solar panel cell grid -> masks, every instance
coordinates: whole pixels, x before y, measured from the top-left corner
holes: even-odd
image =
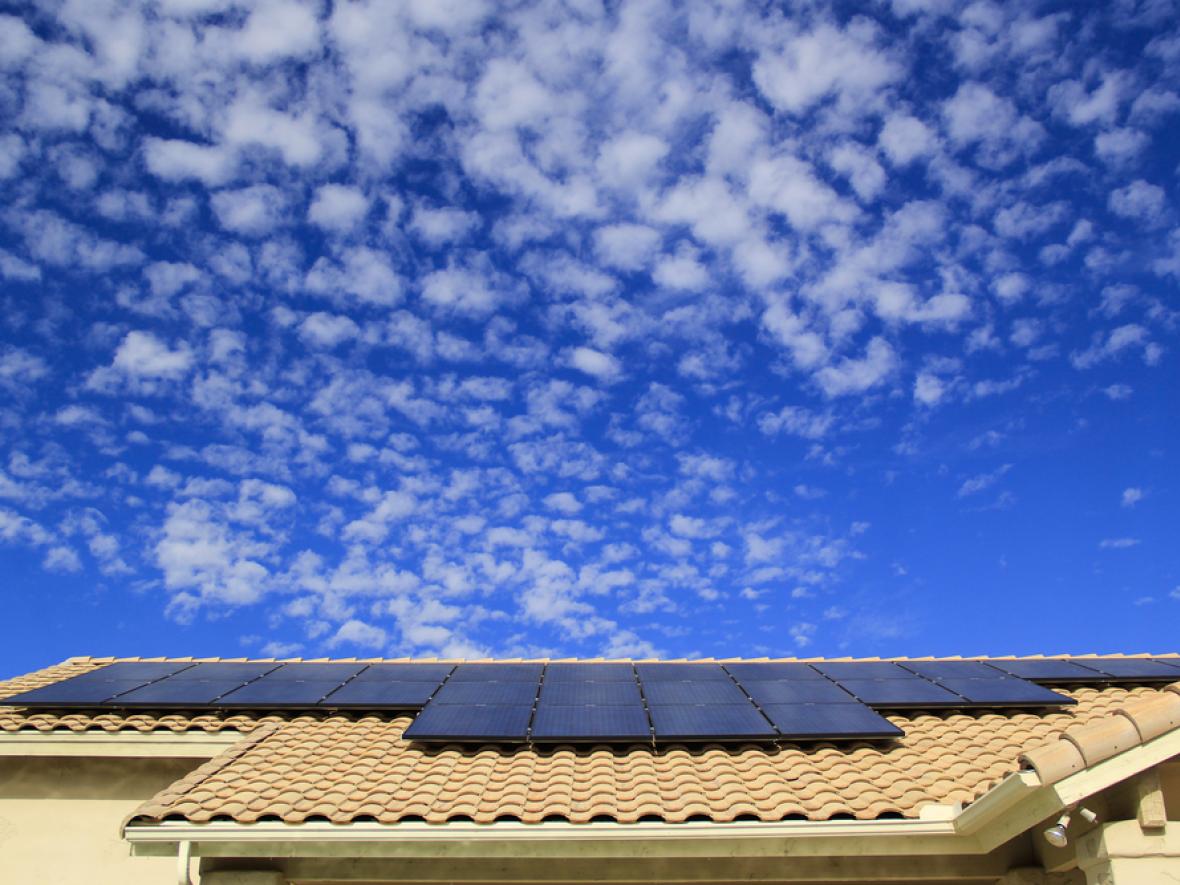
[[[220,698],[241,687],[243,683],[239,681],[209,681],[187,680],[183,681],[163,680],[121,695],[112,704],[116,706],[187,707],[211,705]]]
[[[300,663],[287,663],[263,677],[267,682],[278,681],[334,682],[341,684],[359,673],[366,666],[362,664]]]
[[[797,680],[773,682],[743,682],[742,684],[751,697],[759,706],[782,703],[856,703],[856,699],[839,685],[829,681]]]
[[[964,706],[965,700],[947,689],[927,680],[915,677],[914,679],[860,680],[842,680],[840,685],[862,702],[869,705],[893,708],[931,706]]]
[[[430,682],[440,684],[456,668],[452,665],[432,664],[372,664],[360,671],[355,678],[359,681]]]
[[[115,662],[81,675],[76,679],[93,679],[101,681],[109,681],[118,680],[125,681],[138,680],[142,683],[154,681],[175,674],[194,665],[190,663],[144,662]]]
[[[810,665],[798,663],[759,663],[733,663],[724,665],[725,669],[740,682],[746,680],[757,681],[780,680],[823,680],[827,678]]]
[[[534,740],[558,740],[575,741],[617,739],[636,740],[648,740],[651,734],[647,715],[642,706],[579,706],[539,705],[532,723],[531,735]]]
[[[340,686],[339,681],[302,681],[286,680],[270,681],[262,679],[232,691],[219,699],[218,704],[226,706],[274,707],[294,707],[305,708],[317,706],[318,702]]]
[[[354,680],[330,693],[321,704],[326,707],[348,707],[372,709],[414,709],[426,704],[436,689],[435,683],[426,682],[362,682]]]
[[[693,681],[671,682],[653,681],[644,683],[644,695],[649,705],[710,704],[735,704],[750,703],[745,695],[737,685],[730,681],[720,681],[705,680],[697,682]]]
[[[629,682],[634,683],[636,679],[634,667],[628,664],[558,664],[548,664],[545,670],[544,678],[546,683],[571,682]]]
[[[540,664],[461,664],[456,667],[447,682],[539,682],[545,665]]]
[[[901,730],[871,709],[860,704],[791,704],[787,705],[769,705],[763,708],[766,715],[775,725],[784,737],[811,738],[825,737],[838,738],[891,738],[904,734]]]
[[[842,662],[818,663],[813,666],[825,675],[836,680],[845,679],[869,679],[912,678],[912,673],[891,662],[860,661],[862,662]]]
[[[992,665],[1004,672],[1020,678],[1043,682],[1083,682],[1101,679],[1101,675],[1095,670],[1070,661],[1045,659],[1047,660],[1038,660],[996,661]]]
[[[568,706],[599,705],[642,705],[642,700],[638,684],[634,680],[630,682],[560,682],[552,683],[546,680],[542,687],[540,701],[541,705]]]
[[[1077,662],[1119,681],[1172,681],[1177,679],[1177,669],[1174,665],[1148,659],[1099,660],[1079,658]]]
[[[667,663],[669,664],[637,664],[636,668],[641,682],[646,683],[650,681],[731,681],[729,676],[719,665],[710,663],[694,664],[689,664]]]
[[[938,681],[944,679],[990,679],[999,678],[1004,675],[1002,671],[985,663],[968,661],[907,662],[901,665],[906,669],[926,678]]]
[[[180,671],[172,676],[168,677],[169,681],[183,680],[214,681],[236,681],[241,685],[277,669],[280,665],[276,663],[246,663],[226,662],[224,663],[199,663]]]
[[[1038,706],[1072,704],[1076,702],[1073,699],[1027,681],[1010,677],[996,679],[942,679],[939,684],[960,695],[973,704],[996,706]]]
[[[448,741],[465,742],[491,740],[522,741],[526,739],[532,711],[531,706],[487,705],[431,705],[419,713],[405,733],[407,739],[442,742]]]
[[[748,703],[736,705],[700,705],[658,706],[649,708],[656,739],[661,740],[701,740],[743,738],[769,738],[775,736],[775,731],[757,709]]]
[[[5,700],[1,703],[27,706],[49,706],[62,705],[69,706],[97,704],[142,686],[143,680],[85,680],[81,681],[69,680],[29,691]]]
[[[432,701],[432,705],[444,704],[449,705],[461,704],[466,705],[488,704],[531,705],[536,697],[538,687],[536,683],[524,682],[458,682],[450,681],[439,688]]]

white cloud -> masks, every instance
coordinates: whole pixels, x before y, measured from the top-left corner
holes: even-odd
[[[935,149],[935,134],[920,120],[910,115],[902,113],[894,113],[887,118],[878,138],[878,145],[893,164],[899,166],[905,166],[922,157],[929,155]]]
[[[366,247],[358,246],[344,250],[338,263],[325,257],[318,259],[306,276],[305,285],[309,291],[338,301],[347,302],[340,295],[351,295],[360,303],[389,307],[397,305],[403,298],[403,282],[391,265],[389,258],[385,253]]]
[[[598,228],[595,232],[595,248],[598,259],[608,266],[628,271],[641,270],[649,264],[661,241],[661,235],[655,229],[642,225],[623,223]]]
[[[567,492],[557,492],[546,496],[543,502],[548,509],[555,510],[568,515],[576,514],[582,510],[582,505],[574,494]]]
[[[570,353],[569,360],[572,367],[602,380],[611,380],[617,377],[622,369],[618,360],[611,355],[585,346],[580,346],[573,349]]]
[[[316,312],[306,317],[299,326],[300,337],[313,346],[332,349],[344,341],[356,338],[361,332],[355,321],[346,316],[334,315],[322,312]]]
[[[944,383],[937,375],[927,372],[920,372],[916,377],[914,386],[913,395],[916,402],[926,406],[933,406],[938,404],[946,394],[946,387]]]
[[[785,433],[816,441],[827,435],[835,423],[835,417],[830,413],[817,413],[802,407],[787,405],[776,413],[764,413],[758,420],[758,426],[761,432],[769,436]]]
[[[864,392],[886,381],[898,367],[897,354],[884,338],[875,337],[869,341],[864,356],[859,358],[847,357],[834,364],[823,367],[814,375],[825,395],[832,397]]]
[[[232,177],[236,169],[237,160],[233,151],[217,145],[202,145],[183,140],[146,137],[143,143],[144,160],[148,169],[154,176],[169,182],[196,180],[208,186],[223,184]]]
[[[282,223],[286,202],[283,192],[271,185],[255,185],[246,188],[216,192],[211,198],[211,205],[221,226],[227,230],[252,237],[258,237],[271,232]]]
[[[289,58],[305,56],[321,50],[320,31],[316,16],[310,4],[285,0],[262,0],[252,5],[246,23],[235,35],[235,47],[240,56],[255,64],[264,65]]]
[[[338,233],[347,233],[363,220],[369,210],[369,202],[363,191],[356,187],[336,184],[326,184],[318,188],[308,210],[308,221],[322,229]]]
[[[112,364],[113,368],[129,376],[137,378],[160,379],[174,379],[187,373],[193,362],[192,351],[182,342],[174,350],[150,332],[132,331],[126,335],[115,352]]]
[[[449,207],[439,208],[431,208],[420,205],[414,209],[409,226],[423,241],[434,247],[462,240],[481,225],[480,217],[476,213]]]
[[[387,632],[379,626],[368,624],[357,619],[350,619],[341,625],[327,643],[327,647],[332,649],[353,646],[365,649],[380,649],[387,644]]]
[[[1121,217],[1138,220],[1149,224],[1154,223],[1162,216],[1166,203],[1166,197],[1162,188],[1139,179],[1124,187],[1114,190],[1110,193],[1108,203],[1110,210]]]
[[[967,479],[962,483],[958,491],[958,497],[965,497],[977,494],[991,487],[1011,470],[1012,464],[1004,464],[995,470],[987,473],[978,474]]]
[[[421,281],[422,298],[430,305],[442,311],[474,316],[486,315],[495,311],[506,299],[507,293],[500,291],[497,285],[483,274],[462,268],[454,267],[427,274]]]
[[[1123,507],[1132,507],[1144,498],[1144,492],[1139,487],[1128,487],[1123,492],[1121,498],[1121,503]]]
[[[791,113],[801,113],[827,96],[835,94],[845,101],[847,109],[854,102],[869,102],[877,91],[901,76],[902,68],[876,46],[878,35],[876,28],[866,19],[857,18],[844,31],[823,23],[808,33],[789,37],[784,43],[762,51],[754,64],[753,78],[760,91],[776,108]]]
[[[1109,538],[1101,540],[1098,545],[1100,549],[1128,549],[1137,546],[1141,543],[1140,539],[1128,537],[1120,537],[1116,538]]]

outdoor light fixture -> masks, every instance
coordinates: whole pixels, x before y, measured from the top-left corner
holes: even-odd
[[[1067,830],[1071,821],[1071,810],[1067,810],[1058,820],[1055,825],[1045,830],[1043,835],[1047,842],[1054,847],[1063,848],[1067,846],[1068,842]],[[1088,823],[1094,823],[1097,819],[1097,814],[1083,807],[1077,809],[1077,813]]]

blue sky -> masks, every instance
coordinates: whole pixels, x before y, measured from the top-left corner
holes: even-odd
[[[1176,369],[1180,256],[1180,13],[1173,2],[1065,4],[895,0],[873,4],[613,3],[352,2],[71,1],[7,6],[0,24],[0,578],[8,627],[0,659],[10,673],[76,654],[364,655],[849,655],[1175,651],[1180,598]]]

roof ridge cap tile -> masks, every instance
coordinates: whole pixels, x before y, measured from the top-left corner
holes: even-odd
[[[1146,698],[1131,698],[1127,704],[1116,709],[1110,714],[1092,722],[1072,726],[1054,741],[1027,751],[1019,756],[1022,766],[1033,769],[1044,785],[1054,784],[1068,776],[1180,727],[1180,681],[1164,687],[1159,694]]]

